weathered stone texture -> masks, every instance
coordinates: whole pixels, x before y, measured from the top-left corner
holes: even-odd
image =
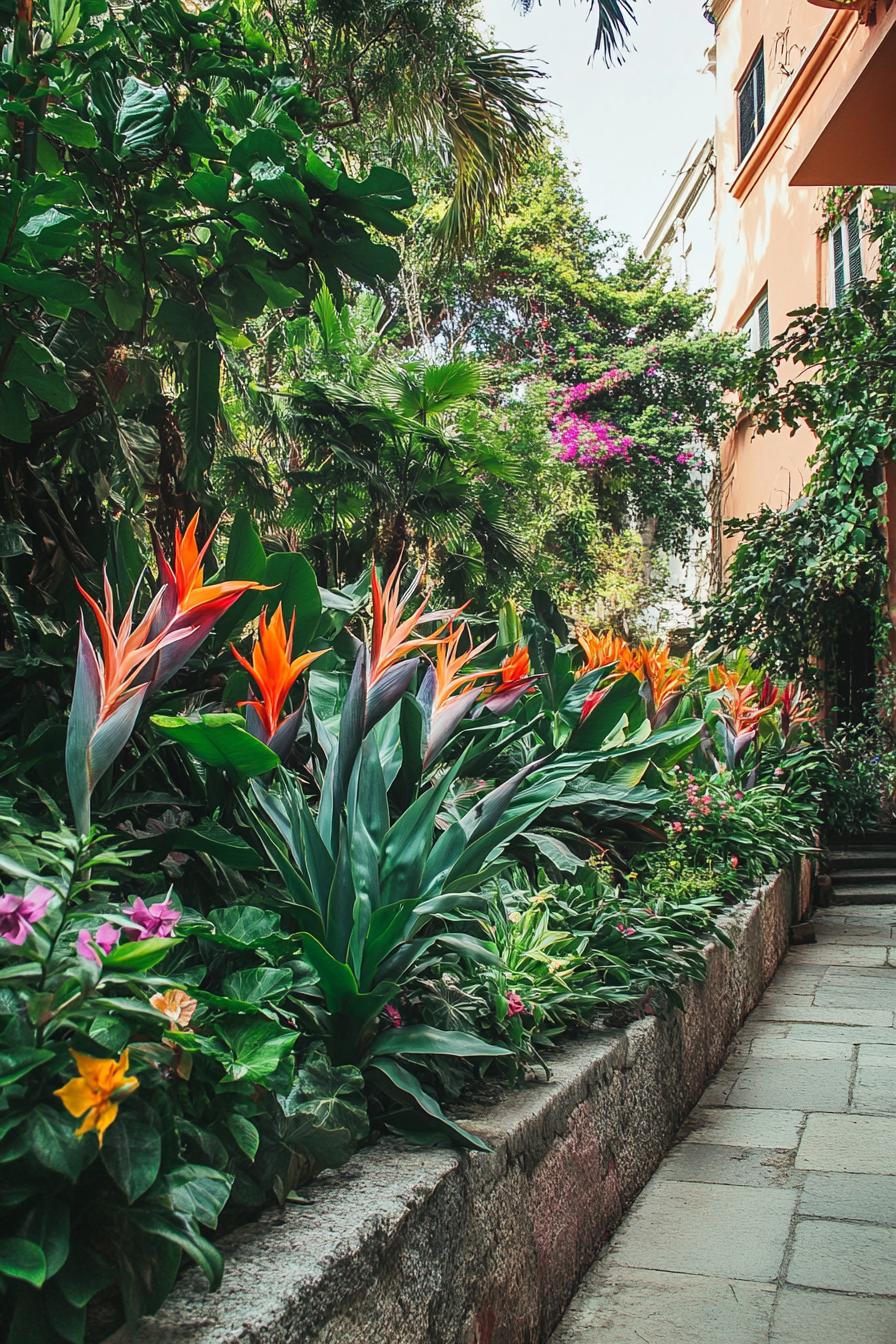
[[[158,1316],[114,1337],[110,1344],[452,1344],[535,1344],[546,1339],[598,1251],[661,1160],[681,1123],[725,1059],[731,1038],[759,999],[787,948],[790,892],[784,876],[723,921],[736,949],[709,946],[706,983],[686,989],[686,1013],[637,1023],[623,1030],[599,1030],[568,1045],[552,1059],[552,1079],[514,1092],[499,1106],[468,1113],[465,1122],[495,1145],[493,1154],[459,1154],[381,1143],[311,1186],[307,1204],[293,1204],[229,1235],[223,1243],[228,1262],[221,1290],[211,1295],[197,1272],[189,1271]]]

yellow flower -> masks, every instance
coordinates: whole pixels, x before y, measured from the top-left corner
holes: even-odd
[[[546,902],[549,897],[549,891],[542,891],[533,895],[531,898],[530,904],[535,905],[540,905]]]
[[[187,1028],[198,1005],[196,1000],[180,989],[176,988],[154,994],[149,1001],[150,1005],[166,1018],[173,1027],[183,1029]]]
[[[565,959],[554,959],[548,962],[548,972],[553,975],[555,975],[563,969],[565,965]]]
[[[508,920],[510,923],[515,925],[520,923],[522,917],[520,911],[511,911],[508,916]]]
[[[128,1049],[125,1049],[118,1060],[110,1058],[98,1058],[71,1050],[79,1075],[55,1091],[68,1112],[75,1117],[85,1117],[75,1133],[79,1138],[91,1131],[95,1131],[101,1148],[105,1131],[115,1120],[119,1107],[119,1098],[134,1091],[140,1084],[135,1076],[126,1076],[129,1065]]]

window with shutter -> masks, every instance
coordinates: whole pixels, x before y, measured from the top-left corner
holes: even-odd
[[[853,285],[861,279],[863,274],[861,239],[861,225],[860,208],[857,203],[849,212],[845,219],[840,220],[832,231],[830,237],[831,277],[832,301],[836,304],[840,303]]]
[[[743,161],[765,124],[765,94],[764,49],[761,43],[760,47],[737,90],[739,133],[739,158]]]
[[[848,261],[849,282],[852,287],[862,276],[861,235],[861,227],[858,204],[850,212],[846,222],[846,237]]]
[[[767,294],[759,301],[757,312],[758,340],[759,348],[767,348],[770,344],[770,319],[768,298]]]
[[[831,236],[832,246],[833,268],[834,302],[838,304],[840,303],[846,290],[846,279],[842,224],[838,224]]]
[[[770,313],[768,291],[767,287],[758,298],[741,325],[741,330],[746,331],[748,335],[748,349],[752,353],[770,346]]]

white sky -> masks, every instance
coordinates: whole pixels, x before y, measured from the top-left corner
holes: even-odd
[[[587,5],[576,0],[545,0],[523,16],[509,0],[482,0],[485,16],[500,44],[518,49],[531,48],[548,73],[546,91],[555,117],[566,126],[569,156],[581,166],[580,184],[594,214],[605,217],[608,225],[640,243],[670,188],[691,145],[712,133],[713,89],[711,76],[704,73],[705,53],[712,40],[712,28],[702,15],[702,0],[638,0],[639,21],[632,46],[622,67],[607,68],[599,56],[587,64],[594,40],[595,20],[587,18]]]

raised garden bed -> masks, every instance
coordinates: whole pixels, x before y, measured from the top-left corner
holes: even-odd
[[[599,1029],[554,1054],[551,1080],[517,1090],[498,1106],[468,1111],[464,1122],[494,1145],[493,1154],[422,1150],[384,1141],[316,1181],[303,1201],[266,1215],[225,1238],[227,1268],[220,1292],[209,1294],[199,1273],[190,1270],[157,1316],[116,1334],[110,1344],[372,1344],[530,1344],[547,1338],[589,1264],[666,1152],[679,1126],[725,1058],[730,1040],[760,997],[787,949],[792,879],[784,874],[722,920],[734,950],[708,944],[706,981],[685,990],[686,1011],[664,1020],[646,1019],[622,1029]]]

